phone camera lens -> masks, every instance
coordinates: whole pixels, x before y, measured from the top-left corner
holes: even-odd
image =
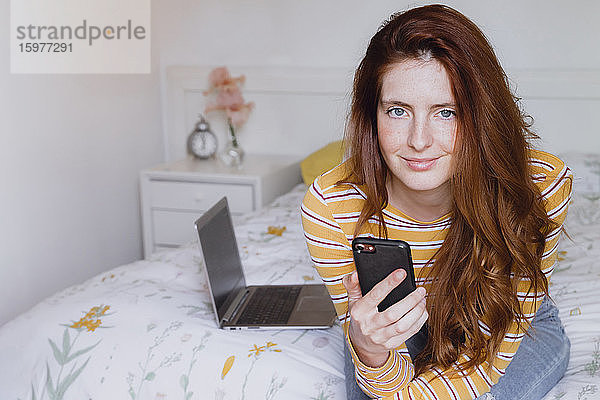
[[[365,246],[364,248],[364,245],[360,244],[357,244],[356,247],[356,249],[360,251],[364,250]]]

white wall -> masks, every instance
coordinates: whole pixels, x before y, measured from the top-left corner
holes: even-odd
[[[240,0],[232,1],[210,0],[175,0],[158,2],[152,13],[160,13],[159,35],[155,38],[159,43],[162,67],[171,64],[281,65],[354,67],[364,53],[368,41],[383,20],[393,13],[413,6],[433,2],[417,1],[380,0],[366,3],[360,0],[319,1],[315,0]],[[600,2],[593,0],[579,0],[568,5],[562,0],[508,0],[502,1],[480,0],[455,0],[446,2],[474,20],[483,30],[495,46],[506,68],[600,68],[600,56],[595,43],[600,36]]]
[[[427,2],[416,2],[381,0],[370,2],[355,0],[336,1],[250,0],[225,1],[215,0],[193,1],[179,0],[159,3],[154,11],[162,14],[156,38],[161,52],[161,70],[170,65],[226,65],[243,72],[248,66],[331,67],[352,71],[362,57],[370,38],[380,25],[391,13]],[[514,82],[520,83],[518,78],[543,76],[544,84],[565,76],[566,80],[557,85],[564,93],[564,87],[585,87],[584,75],[595,80],[593,100],[582,101],[570,95],[558,95],[549,100],[538,101],[539,90],[524,96],[523,104],[537,122],[534,127],[542,137],[541,147],[554,152],[581,148],[600,149],[600,135],[582,133],[591,128],[589,122],[600,105],[600,52],[595,51],[600,35],[600,2],[593,0],[580,0],[569,5],[557,0],[512,0],[500,1],[457,0],[446,2],[475,21],[492,42],[503,65]],[[269,141],[263,134],[251,135],[252,122],[252,118],[239,137],[242,146],[252,151],[263,147],[266,153],[314,150],[331,140],[329,136],[302,146],[285,138],[282,132],[273,133]],[[186,126],[191,130],[196,113],[188,112]],[[287,140],[295,148],[281,149],[280,144]]]
[[[118,265],[141,258],[141,234],[137,186],[139,169],[162,161],[162,147],[158,73],[158,57],[154,57],[154,72],[149,75],[11,75],[8,55],[9,41],[9,0],[0,0],[0,64],[0,325],[54,292]]]
[[[137,180],[137,170],[162,161],[164,155],[161,129],[165,84],[164,73],[166,65],[262,65],[354,68],[361,57],[372,34],[388,15],[409,5],[407,1],[309,0],[153,0],[152,19],[153,67],[151,75],[9,75],[8,50],[0,54],[0,324],[56,291],[115,266],[141,257],[141,240]],[[561,1],[523,0],[490,1],[462,0],[449,2],[479,24],[491,39],[506,69],[600,69],[600,52],[596,51],[599,36],[600,1],[579,0],[568,5]],[[0,49],[9,47],[9,0],[0,0]],[[245,132],[246,140],[251,140],[251,132]]]

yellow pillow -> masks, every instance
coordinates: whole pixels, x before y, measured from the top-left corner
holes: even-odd
[[[300,164],[302,177],[305,184],[309,185],[320,175],[341,163],[343,158],[344,152],[343,141],[339,140],[331,143],[309,155]]]

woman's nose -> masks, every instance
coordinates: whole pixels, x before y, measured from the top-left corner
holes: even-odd
[[[430,126],[426,122],[413,120],[408,137],[408,145],[412,148],[417,151],[421,151],[431,146],[432,144],[433,137]]]

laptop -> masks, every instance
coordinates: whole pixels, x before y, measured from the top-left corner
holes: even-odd
[[[195,224],[204,261],[208,284],[214,310],[219,327],[223,329],[315,329],[331,327],[336,319],[336,313],[329,295],[324,285],[275,285],[247,286],[244,275],[230,213],[226,197],[225,196],[197,220]]]

